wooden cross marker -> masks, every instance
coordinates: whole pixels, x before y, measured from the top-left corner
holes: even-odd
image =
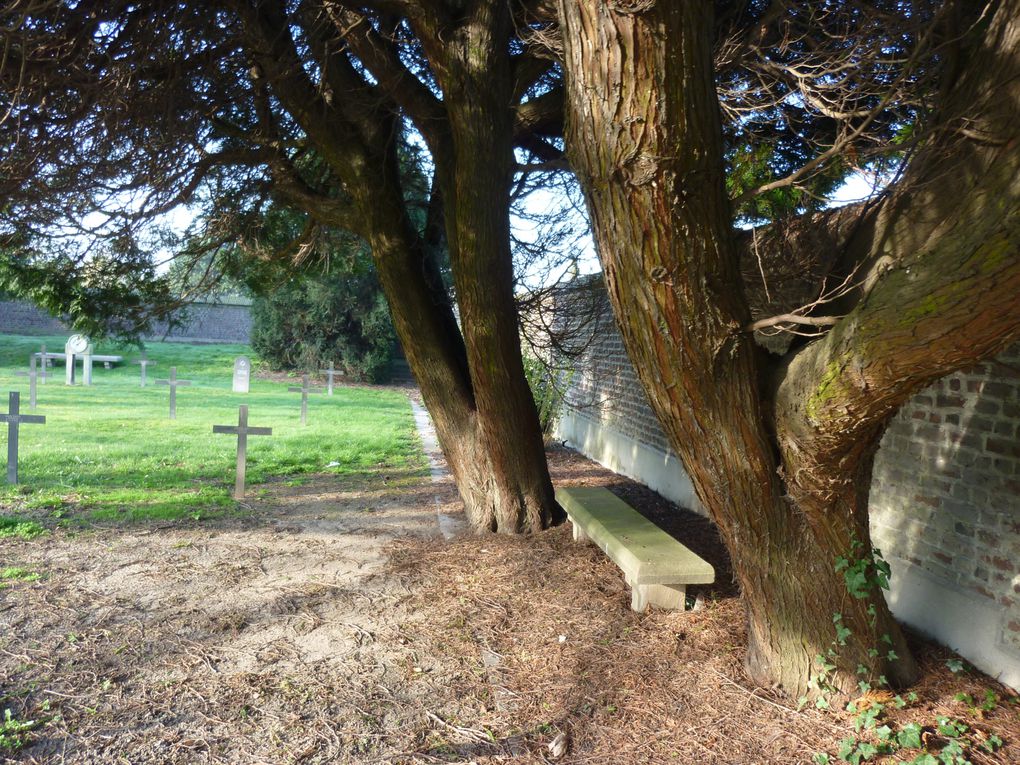
[[[169,419],[176,419],[176,388],[179,386],[189,386],[192,382],[185,380],[176,380],[176,367],[170,367],[169,380],[156,380],[157,385],[169,385],[170,389]]]
[[[37,404],[37,379],[38,375],[37,368],[37,361],[34,353],[30,358],[30,367],[28,372],[18,371],[14,373],[17,376],[27,376],[29,379],[30,405],[30,410],[35,411]]]
[[[333,394],[334,380],[334,376],[340,373],[336,370],[334,370],[334,365],[332,361],[329,364],[328,369],[320,369],[319,372],[327,375],[327,395],[332,396]]]
[[[306,426],[307,420],[307,402],[309,393],[318,393],[319,391],[310,387],[308,374],[302,375],[302,386],[298,387],[294,386],[287,387],[289,392],[302,392],[301,405],[301,424]]]
[[[239,405],[238,426],[213,425],[213,433],[237,434],[237,459],[235,487],[233,497],[238,500],[244,499],[245,489],[247,435],[272,435],[272,429],[265,427],[248,427],[248,405]]]
[[[8,442],[7,481],[11,484],[18,484],[18,441],[19,427],[20,423],[33,424],[40,424],[45,423],[45,416],[20,414],[20,393],[12,390],[9,394],[9,414],[0,414],[0,422],[8,422]]]
[[[134,363],[141,365],[141,370],[140,387],[146,387],[147,377],[147,366],[156,366],[157,362],[153,360],[149,360],[144,357]]]
[[[39,355],[41,362],[40,380],[41,384],[45,384],[47,375],[47,371],[50,365],[50,361],[47,356],[45,343],[41,347]]]

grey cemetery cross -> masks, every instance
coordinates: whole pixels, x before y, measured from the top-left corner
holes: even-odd
[[[327,375],[327,394],[331,396],[333,395],[334,377],[339,372],[334,369],[334,365],[332,361],[329,364],[328,369],[323,370],[321,369],[318,371]]]
[[[237,458],[235,487],[233,497],[238,500],[244,499],[245,483],[247,440],[247,435],[272,435],[272,429],[267,427],[248,427],[248,405],[239,405],[238,426],[213,425],[213,433],[237,434]]]
[[[308,374],[302,375],[302,386],[298,387],[294,386],[288,387],[289,392],[302,392],[301,405],[301,424],[306,426],[307,420],[307,402],[309,393],[318,393],[319,391],[310,387]]]
[[[34,411],[37,405],[37,391],[36,387],[38,374],[37,369],[37,360],[34,354],[30,356],[30,366],[28,372],[20,371],[13,373],[17,376],[27,376],[29,379],[30,404],[30,409]]]
[[[20,423],[33,424],[41,424],[46,422],[45,416],[20,414],[20,393],[12,390],[9,394],[9,412],[5,415],[0,413],[0,422],[8,422],[8,444],[7,479],[10,484],[18,484],[18,441],[19,427]]]
[[[40,378],[40,383],[45,384],[47,375],[47,371],[50,365],[49,358],[48,360],[45,344],[42,344],[40,350],[39,357],[41,361]]]
[[[143,356],[140,360],[136,361],[135,363],[140,365],[141,370],[140,383],[140,387],[146,387],[147,377],[147,367],[152,366],[156,366],[157,362],[153,360],[150,360]]]
[[[170,389],[169,419],[176,419],[176,388],[179,386],[189,386],[192,382],[185,380],[178,380],[176,377],[176,367],[170,367],[169,376],[169,380],[156,380],[157,385],[169,385]]]
[[[249,393],[251,362],[246,356],[239,356],[234,360],[232,387],[232,392],[239,393]]]

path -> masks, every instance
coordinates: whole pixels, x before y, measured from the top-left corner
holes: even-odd
[[[109,529],[76,533],[59,530],[33,541],[0,540],[0,561],[44,574],[42,580],[0,592],[0,696],[28,694],[35,711],[45,702],[61,719],[42,729],[40,741],[22,754],[27,762],[285,762],[359,759],[350,753],[374,750],[386,732],[433,724],[424,717],[430,699],[443,698],[443,668],[420,657],[402,630],[422,617],[408,610],[409,587],[387,567],[387,546],[402,537],[426,538],[436,534],[436,487],[420,477],[382,474],[372,477],[314,476],[301,486],[271,483],[250,518],[182,527]]]
[[[408,395],[414,416],[416,427],[429,463],[430,477],[437,489],[435,501],[438,527],[444,538],[448,540],[468,530],[468,525],[462,511],[457,513],[452,510],[449,494],[453,479],[441,449],[433,423],[427,409],[412,395]]]

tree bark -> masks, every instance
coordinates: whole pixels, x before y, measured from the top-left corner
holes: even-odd
[[[469,196],[470,203],[456,204],[465,197],[445,195],[448,238],[455,253],[470,236],[468,254],[453,258],[462,330],[445,293],[436,261],[407,217],[405,204],[395,185],[380,184],[378,176],[371,182],[358,185],[365,230],[404,352],[434,422],[442,449],[455,479],[471,525],[478,531],[521,533],[542,530],[561,518],[551,487],[535,406],[524,374],[514,313],[497,310],[512,295],[509,250],[504,255],[493,241],[477,241],[499,229],[499,194]],[[471,209],[487,201],[495,205],[486,209],[489,221]],[[379,158],[369,166],[377,171],[386,160]],[[505,231],[505,247],[509,246],[509,233]]]
[[[568,151],[586,197],[609,295],[627,348],[651,403],[730,551],[747,607],[749,627],[748,671],[758,683],[781,686],[795,695],[855,687],[860,679],[902,685],[916,677],[916,667],[881,594],[883,571],[869,543],[867,508],[873,458],[883,429],[898,406],[919,386],[994,351],[1019,335],[1016,126],[1016,0],[1002,4],[969,71],[974,81],[960,83],[957,99],[968,103],[946,122],[948,131],[915,161],[917,185],[889,200],[850,236],[866,275],[857,306],[822,340],[795,351],[777,373],[765,363],[746,332],[749,319],[724,183],[721,132],[711,61],[711,3],[604,3],[593,0],[559,0],[560,21],[564,29]],[[962,128],[977,123],[984,132],[981,142],[966,138]]]
[[[489,457],[487,490],[484,507],[478,503],[471,521],[480,528],[507,533],[543,529],[565,517],[556,503],[545,459],[543,439],[534,401],[524,373],[514,295],[509,223],[510,193],[514,167],[514,83],[507,51],[513,29],[509,6],[498,0],[480,0],[459,19],[421,13],[414,24],[443,94],[445,119],[441,128],[433,123],[427,135],[446,212],[446,232],[471,384],[477,448]]]

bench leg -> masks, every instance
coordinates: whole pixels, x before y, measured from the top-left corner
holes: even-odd
[[[685,585],[645,584],[647,585],[632,585],[632,600],[631,609],[640,613],[645,611],[649,605],[666,610],[684,610],[685,606],[686,589]]]
[[[573,541],[581,543],[587,543],[591,540],[580,527],[577,523],[571,520],[573,535]]]

